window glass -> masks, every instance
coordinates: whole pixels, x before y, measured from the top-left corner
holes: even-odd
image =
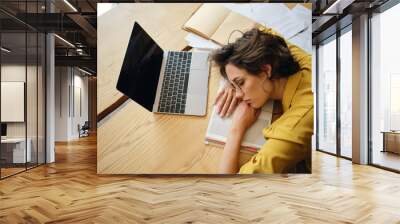
[[[350,158],[352,157],[352,34],[351,30],[341,35],[340,40],[340,123],[340,142],[341,146],[340,149],[341,155]]]
[[[324,151],[332,153],[336,153],[336,40],[334,37],[333,40],[329,42],[319,46],[318,51],[318,104],[318,149]]]
[[[400,42],[399,44],[400,33],[393,27],[398,27],[398,21],[400,21],[400,4],[397,5],[382,13],[374,15],[371,21],[372,36],[371,38],[372,42],[371,57],[372,61],[371,86],[371,111],[372,163],[378,165],[393,169],[400,170],[400,107],[399,103],[400,89],[400,69],[398,57],[398,52],[400,52]]]

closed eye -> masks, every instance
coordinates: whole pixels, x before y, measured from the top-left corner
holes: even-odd
[[[244,83],[244,81],[242,80],[237,80],[236,82],[238,86],[242,86]]]

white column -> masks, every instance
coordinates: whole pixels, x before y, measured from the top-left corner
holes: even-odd
[[[55,162],[55,146],[54,142],[55,130],[55,45],[54,34],[50,33],[46,35],[46,163],[50,163]],[[46,1],[46,12],[54,12],[54,5],[50,1]]]
[[[46,118],[46,146],[47,144],[46,153],[46,163],[51,163],[55,161],[55,147],[54,143],[55,129],[55,54],[54,50],[55,46],[54,39],[54,34],[47,34],[46,39],[46,50],[47,48],[46,57],[47,64],[46,81],[47,90],[46,95],[46,101],[47,105],[46,112],[47,117]]]
[[[368,44],[367,40],[368,30],[368,15],[361,15],[361,16],[353,20],[352,27],[352,55],[352,68],[353,72],[352,87],[352,93],[353,97],[352,106],[352,159],[354,163],[363,164],[368,164],[368,79],[367,75],[368,67],[368,63],[367,59],[368,53]]]

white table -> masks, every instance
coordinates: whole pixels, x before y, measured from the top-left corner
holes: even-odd
[[[31,162],[31,146],[32,142],[30,138],[27,138],[26,141],[28,144],[25,143],[25,138],[4,138],[6,139],[1,139],[2,151],[2,153],[8,151],[8,150],[12,150],[12,163],[20,163]],[[27,145],[26,150],[25,152],[25,145]],[[10,149],[9,147],[14,147]],[[24,160],[27,159],[26,161]]]

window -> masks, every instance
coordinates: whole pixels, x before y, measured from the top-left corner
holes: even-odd
[[[345,157],[352,158],[352,38],[351,25],[348,28],[344,30],[342,35],[340,37],[340,154]]]
[[[2,133],[2,141],[0,145],[0,178],[4,178],[37,166],[41,164],[45,163],[45,60],[46,56],[45,47],[45,34],[33,28],[28,27],[6,14],[0,11],[0,16],[11,23],[1,28],[0,33],[1,56],[0,59],[0,88],[1,92],[0,105]],[[22,11],[21,13],[33,13],[40,12],[43,1],[36,1],[32,2],[19,2],[18,5]],[[6,5],[12,2],[1,2],[0,6]],[[15,96],[10,100],[10,96]]]
[[[398,52],[400,52],[400,44],[399,42],[400,34],[395,28],[400,20],[400,5],[398,4],[382,13],[373,15],[371,19],[371,84],[370,110],[371,130],[370,129],[372,145],[371,163],[373,164],[397,170],[400,170],[400,137],[400,133],[392,132],[400,130],[400,68],[398,58]]]
[[[320,45],[318,49],[318,93],[317,91],[318,99],[317,105],[318,107],[318,149],[324,151],[332,153],[336,153],[336,40],[334,35],[329,42],[329,40],[324,44]]]

